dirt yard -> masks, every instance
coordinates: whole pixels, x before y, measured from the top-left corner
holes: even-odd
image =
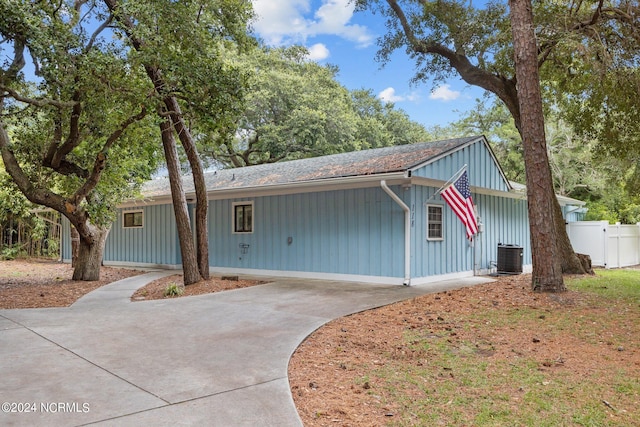
[[[164,295],[167,287],[176,284],[181,290],[180,296],[190,296],[217,292],[248,287],[266,283],[261,281],[239,279],[237,276],[221,277],[213,277],[208,280],[200,282],[184,287],[182,274],[176,274],[159,279],[152,282],[135,292],[132,297],[132,301],[150,300],[177,297],[174,295]]]
[[[85,294],[97,288],[118,280],[145,273],[137,270],[120,268],[102,267],[100,276],[102,280],[94,282],[75,281],[71,280],[73,270],[70,265],[48,260],[14,260],[12,261],[0,261],[0,308],[29,308],[62,307],[68,306]],[[184,288],[183,296],[196,295],[246,287],[258,285],[265,282],[249,280],[224,279],[219,277],[215,277]],[[166,287],[173,283],[183,288],[182,274],[176,274],[156,280],[136,291],[132,297],[132,301],[160,299],[173,297],[164,295]]]
[[[532,360],[535,375],[560,375],[567,384],[577,384],[570,392],[575,406],[588,398],[577,392],[580,382],[595,378],[604,384],[617,372],[631,372],[635,382],[640,375],[640,352],[638,343],[639,305],[633,310],[625,309],[627,322],[609,322],[606,330],[600,328],[597,320],[614,313],[594,308],[593,302],[582,293],[571,291],[560,295],[537,294],[529,290],[530,275],[502,277],[490,284],[430,295],[341,318],[321,328],[302,343],[290,361],[289,376],[293,397],[305,426],[439,425],[443,423],[423,423],[415,413],[425,406],[412,407],[425,392],[412,388],[412,376],[401,377],[409,365],[421,370],[435,362],[448,365],[431,367],[437,371],[419,371],[425,382],[433,376],[434,388],[444,391],[447,381],[457,387],[452,393],[476,393],[465,383],[455,384],[464,376],[446,362],[436,362],[433,347],[449,346],[455,354],[480,357],[478,364],[483,366],[482,376],[493,378],[508,375],[498,370],[499,366],[515,366],[523,360]],[[1,261],[0,266],[0,308],[54,307],[67,306],[86,293],[107,283],[141,273],[140,271],[103,267],[100,283],[71,281],[70,265],[41,261]],[[618,401],[604,394],[596,397],[593,405],[605,408],[610,419],[604,424],[592,423],[588,425],[625,425],[640,405],[636,385],[631,385],[628,400]],[[187,287],[185,296],[259,284],[255,282],[228,280],[216,279]],[[181,276],[175,275],[155,282],[135,293],[133,300],[163,298],[166,287],[172,283],[181,284]],[[508,388],[506,402],[515,411],[526,395],[526,385],[510,384],[508,376],[504,388]],[[590,319],[584,341],[571,334],[578,323],[557,329],[562,315],[575,319]],[[503,311],[519,322],[517,327],[488,316],[496,314]],[[447,402],[433,402],[435,411],[447,412],[455,398]],[[457,425],[475,425],[464,417]],[[416,346],[432,340],[433,348]],[[420,338],[406,340],[414,334]],[[541,380],[542,387],[550,381]]]
[[[322,327],[301,344],[290,361],[289,376],[292,395],[305,426],[447,426],[550,425],[635,426],[640,412],[640,302],[603,307],[596,297],[573,291],[560,294],[541,294],[530,291],[531,274],[501,277],[493,283],[424,296],[338,319]]]
[[[29,308],[62,307],[68,306],[87,293],[106,284],[143,273],[135,270],[105,267],[101,269],[101,280],[96,282],[75,281],[71,280],[73,271],[71,265],[47,260],[34,260],[25,260],[0,261],[0,308]]]

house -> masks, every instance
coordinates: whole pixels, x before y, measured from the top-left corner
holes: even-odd
[[[566,223],[571,223],[583,221],[588,210],[585,206],[586,202],[571,198],[567,196],[557,195],[557,198],[561,208]],[[526,186],[522,184],[511,181],[510,182],[513,191],[522,193],[526,198]]]
[[[209,255],[212,272],[372,282],[377,283],[416,284],[489,272],[496,265],[498,244],[510,244],[522,248],[522,263],[526,269],[532,265],[526,196],[520,191],[515,191],[505,176],[484,136],[391,147],[212,172],[206,175],[209,203]],[[107,240],[104,255],[105,265],[181,268],[181,259],[168,179],[155,179],[143,188],[144,199],[129,201],[118,208],[118,215]],[[466,164],[472,193],[480,223],[480,232],[472,242],[466,239],[464,226],[436,192]],[[184,177],[184,184],[188,199],[195,199],[191,177]],[[71,259],[69,244],[63,247],[63,259]]]

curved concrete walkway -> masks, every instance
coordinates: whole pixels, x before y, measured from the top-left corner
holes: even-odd
[[[213,294],[158,301],[129,302],[130,294],[155,278],[175,272],[153,272],[107,285],[87,295],[68,308],[0,310],[0,426],[65,426],[94,424],[120,426],[160,425],[263,426],[301,426],[289,389],[287,367],[290,356],[309,333],[334,318],[427,293],[477,284],[488,279],[476,278],[437,283],[422,287],[386,286],[306,280],[277,280],[265,285]]]

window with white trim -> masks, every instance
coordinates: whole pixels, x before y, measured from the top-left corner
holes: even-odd
[[[134,211],[123,211],[123,228],[143,228],[143,219],[144,215],[142,210],[138,210]]]
[[[443,240],[443,206],[439,205],[427,205],[427,240]]]
[[[233,222],[232,229],[232,233],[253,233],[253,202],[234,202],[232,205]]]

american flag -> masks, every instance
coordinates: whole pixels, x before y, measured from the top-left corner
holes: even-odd
[[[461,176],[452,184],[445,188],[441,193],[441,195],[466,227],[466,235],[470,241],[478,231],[477,219],[475,213],[475,207],[471,195],[468,177],[466,169]]]

